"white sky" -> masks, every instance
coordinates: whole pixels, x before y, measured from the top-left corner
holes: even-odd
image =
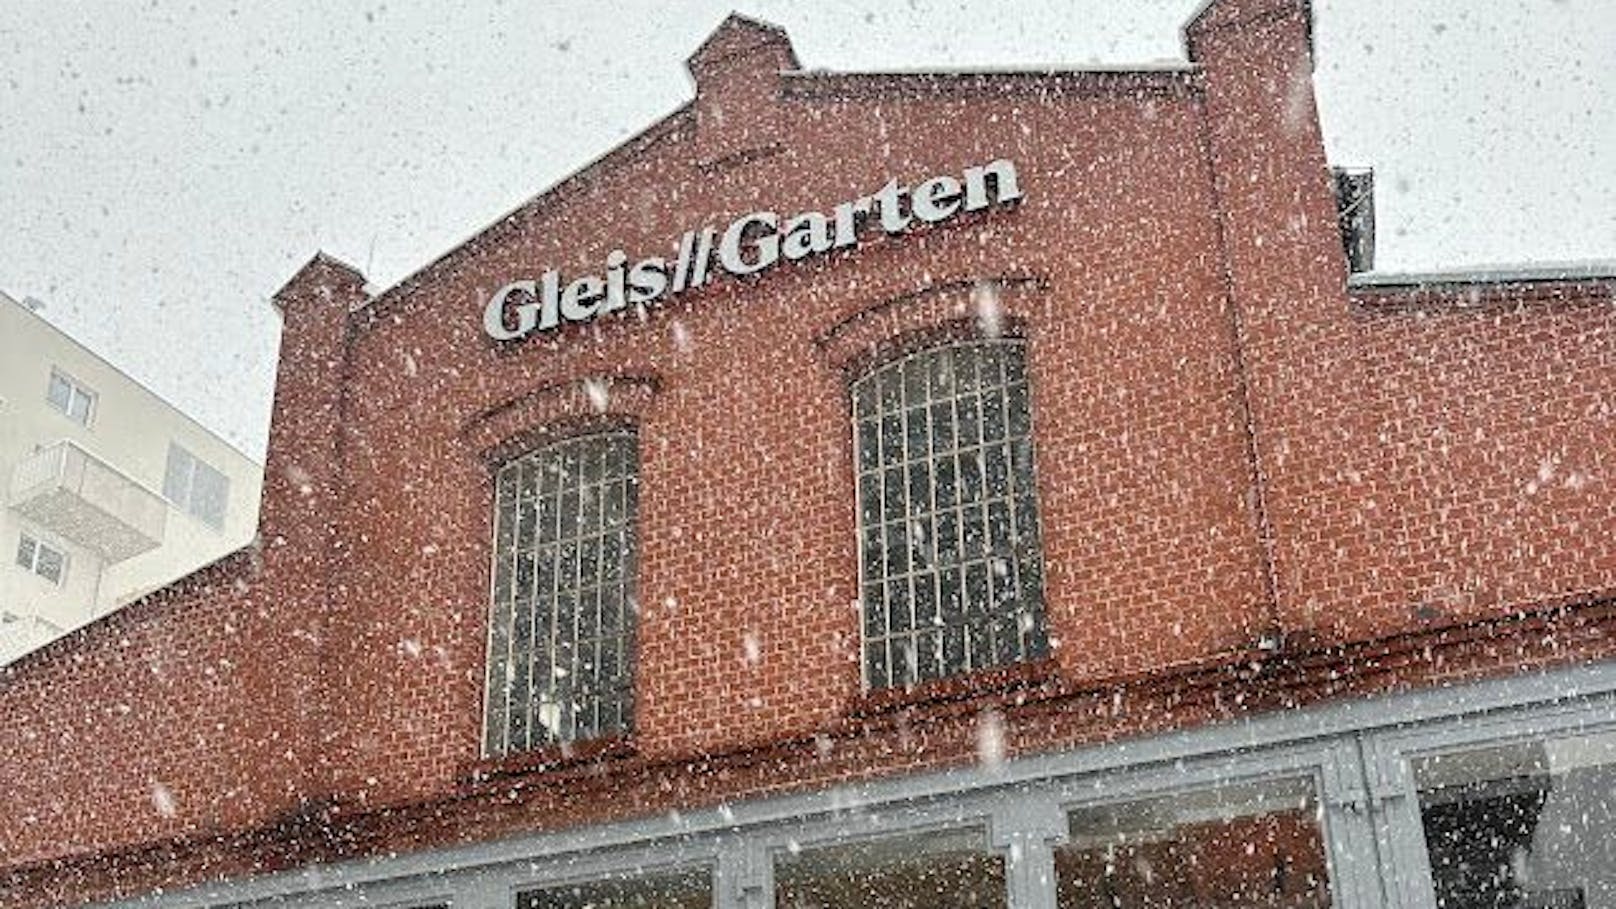
[[[1138,62],[1182,58],[1178,31],[1196,0],[814,0],[717,0],[574,2],[412,0],[229,2],[0,0],[0,290],[47,301],[47,317],[254,456],[261,457],[266,436],[279,326],[266,298],[319,248],[359,265],[377,287],[390,285],[689,97],[683,60],[732,7],[788,28],[804,66],[842,70]],[[1616,2],[1609,0],[1317,0],[1318,88],[1331,162],[1376,167],[1380,267],[1417,271],[1489,263],[1616,259]]]

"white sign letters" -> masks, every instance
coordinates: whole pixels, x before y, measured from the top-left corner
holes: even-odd
[[[735,219],[720,232],[710,226],[683,234],[671,258],[650,255],[631,264],[625,251],[616,248],[606,257],[604,274],[585,275],[564,283],[556,270],[546,270],[539,279],[516,280],[500,288],[486,303],[482,322],[488,336],[506,342],[571,323],[580,323],[633,306],[646,306],[707,283],[714,277],[714,254],[719,269],[736,276],[754,275],[776,265],[855,246],[860,230],[876,223],[887,235],[901,234],[914,225],[940,223],[961,214],[1012,204],[1023,197],[1014,163],[1006,158],[966,169],[961,176],[939,175],[910,188],[893,179],[878,191],[835,206],[828,212],[808,211],[785,218],[772,211],[754,212]]]

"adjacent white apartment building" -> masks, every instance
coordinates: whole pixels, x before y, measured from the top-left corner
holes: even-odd
[[[4,493],[0,526],[0,666],[248,543],[255,533],[263,467],[46,321],[35,309],[0,292],[0,480]]]

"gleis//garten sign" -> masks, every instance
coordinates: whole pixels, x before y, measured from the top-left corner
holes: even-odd
[[[708,283],[714,276],[714,252],[720,269],[735,276],[753,275],[780,264],[855,246],[862,227],[876,222],[887,235],[901,234],[915,224],[935,224],[963,214],[1014,203],[1022,197],[1014,162],[1000,158],[982,166],[967,168],[961,176],[946,175],[930,178],[911,188],[892,179],[878,192],[835,205],[829,212],[809,211],[785,218],[772,211],[757,211],[735,219],[720,232],[710,225],[683,234],[672,259],[652,255],[629,265],[626,252],[618,248],[607,254],[604,274],[584,275],[564,284],[558,271],[546,270],[540,279],[515,280],[496,291],[484,306],[483,325],[488,336],[500,341],[516,340],[537,332],[554,330],[565,323],[583,323],[632,305],[646,306]]]

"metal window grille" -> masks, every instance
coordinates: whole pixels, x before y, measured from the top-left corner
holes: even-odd
[[[1035,495],[1030,405],[1022,343],[1010,339],[956,344],[913,354],[886,364],[855,381],[852,387],[858,481],[865,684],[869,689],[902,686],[1045,656],[1049,648],[1043,613],[1043,576]]]
[[[634,612],[634,528],[638,475],[636,439],[632,431],[616,431],[558,442],[505,464],[497,473],[485,736],[485,752],[495,756],[627,731],[632,717],[631,667]]]

